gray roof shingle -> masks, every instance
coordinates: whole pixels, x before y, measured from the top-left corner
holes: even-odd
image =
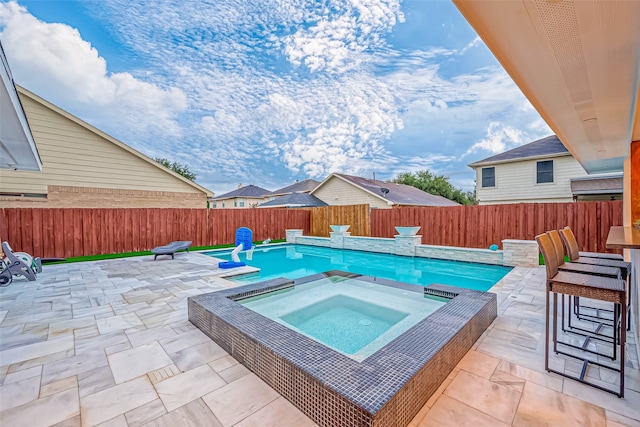
[[[438,206],[459,206],[459,204],[453,201],[441,196],[431,194],[414,187],[402,184],[393,183],[342,174],[333,174],[339,176],[357,186],[367,190],[398,205]],[[389,190],[385,195],[380,188],[385,188]]]
[[[618,194],[623,193],[623,176],[617,176],[608,175],[604,176],[596,176],[577,178],[571,179],[570,184],[572,193],[575,195],[598,194]]]
[[[212,200],[219,200],[237,197],[261,198],[270,191],[254,185],[248,185],[216,197]]]
[[[272,192],[265,194],[265,196],[283,195],[298,192],[308,193],[317,187],[321,182],[311,179],[307,179],[287,186],[276,190]]]
[[[470,164],[468,166],[473,167],[482,164],[486,164],[511,160],[545,156],[555,154],[564,154],[569,152],[556,135],[552,135],[547,137],[546,137],[501,153]]]
[[[268,202],[260,204],[260,207],[310,207],[327,206],[329,205],[315,196],[307,193],[297,192],[293,192],[293,193],[282,196]]]

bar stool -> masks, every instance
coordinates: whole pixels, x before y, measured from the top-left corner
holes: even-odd
[[[610,319],[600,316],[582,315],[582,317],[577,313],[578,319],[595,323],[596,325],[594,330],[587,329],[573,324],[571,316],[566,316],[567,321],[565,324],[565,313],[564,294],[561,298],[562,304],[562,329],[565,333],[569,328],[574,332],[577,330],[582,332],[585,337],[588,337],[583,344],[582,348],[595,354],[610,357],[615,360],[616,356],[616,346],[613,346],[613,356],[586,349],[590,338],[601,340],[610,343],[615,342],[619,342],[616,325],[619,316],[615,305]],[[620,279],[621,275],[620,269],[612,267],[584,264],[573,263],[564,261],[564,246],[558,230],[551,230],[546,233],[550,238],[554,248],[557,266],[559,271],[564,272],[568,272]],[[579,300],[578,296],[569,296],[569,306],[574,305],[574,313]],[[609,326],[613,327],[612,337],[603,332],[604,326]]]
[[[614,303],[617,310],[624,314],[626,307],[626,282],[619,279],[562,271],[558,271],[557,253],[550,236],[546,233],[535,236],[544,258],[546,270],[546,289],[545,366],[545,370],[589,385],[598,389],[612,393],[620,397],[624,397],[624,369],[626,334],[626,316],[621,316],[619,346],[620,344],[619,363],[619,368],[602,363],[588,358],[587,353],[581,354],[575,354],[559,349],[559,345],[575,349],[584,352],[584,348],[558,340],[558,294],[589,298]],[[550,322],[552,326],[553,352],[583,361],[581,373],[577,377],[554,369],[549,367],[549,330]],[[589,364],[620,373],[620,390],[610,389],[587,380],[586,374]],[[553,294],[553,313],[551,313],[551,294]],[[615,339],[612,344],[615,348],[617,344]],[[551,322],[548,318],[552,315]]]
[[[564,229],[560,230],[560,234],[566,248],[569,259],[572,263],[577,263],[591,265],[598,265],[619,268],[621,272],[621,279],[628,281],[627,304],[626,314],[627,320],[627,330],[630,330],[631,320],[630,318],[631,314],[630,306],[631,300],[631,294],[633,287],[629,285],[631,282],[631,263],[623,260],[621,256],[617,254],[611,254],[592,252],[580,252],[577,241],[571,229],[567,225]],[[580,313],[580,308],[592,308],[587,306],[581,306],[578,302],[574,308],[578,316],[585,316]],[[597,312],[595,316],[600,316]],[[601,310],[604,311],[611,311],[609,310]]]
[[[600,259],[609,259],[613,260],[624,261],[624,257],[619,254],[606,253],[598,252],[587,252],[579,251],[577,240],[572,230],[569,226],[565,226],[561,232],[564,241],[567,246],[571,245],[571,246],[577,252],[579,257],[595,258]]]

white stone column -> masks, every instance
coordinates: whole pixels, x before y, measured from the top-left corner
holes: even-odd
[[[339,249],[343,249],[344,247],[344,239],[345,237],[349,237],[351,233],[349,232],[330,232],[331,246],[331,248]]]
[[[415,256],[415,247],[421,244],[422,239],[422,235],[395,235],[395,254],[405,256]]]
[[[519,240],[509,239],[507,240],[502,240],[503,250],[503,265],[508,266],[535,267],[539,266],[539,248],[537,242],[534,240]]]
[[[286,236],[286,242],[289,243],[295,243],[295,238],[298,236],[302,236],[303,234],[303,230],[301,229],[287,229],[285,230]]]

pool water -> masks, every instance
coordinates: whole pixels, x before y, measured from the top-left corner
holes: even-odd
[[[434,283],[444,284],[482,291],[487,291],[507,274],[512,269],[508,267],[483,264],[415,257],[409,257],[360,251],[334,249],[302,245],[282,245],[255,249],[252,260],[246,260],[246,254],[240,253],[241,260],[251,266],[261,269],[259,273],[229,279],[242,284],[247,284],[279,277],[294,279],[332,270],[338,270],[425,286]],[[227,260],[231,260],[231,251],[216,251],[204,253],[211,256]]]
[[[424,295],[421,287],[412,286],[417,289],[398,288],[385,284],[366,282],[353,278],[334,277],[316,280],[284,290],[271,292],[239,301],[244,306],[270,319],[282,324],[354,359],[361,360],[376,351],[445,304],[444,300]]]

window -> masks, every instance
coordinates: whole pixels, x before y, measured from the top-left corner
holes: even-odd
[[[546,161],[537,161],[537,179],[536,181],[538,184],[543,183],[553,183],[554,179],[553,160]]]
[[[495,167],[488,167],[486,168],[482,168],[482,187],[495,187]]]
[[[225,208],[225,203],[226,202],[222,201],[222,206],[220,207]]]
[[[240,198],[239,200],[238,198],[239,203],[239,207],[244,207],[245,205],[245,200],[244,198]]]

